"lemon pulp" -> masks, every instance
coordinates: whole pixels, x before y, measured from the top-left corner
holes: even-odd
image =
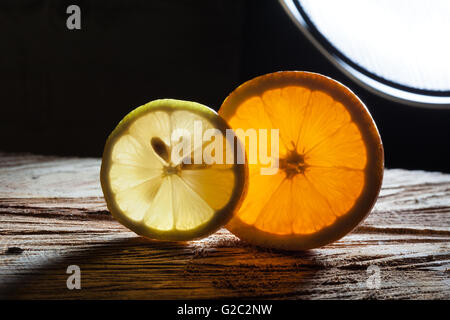
[[[109,209],[115,218],[137,233],[147,237],[174,240],[185,240],[197,238],[214,232],[229,220],[240,203],[244,192],[246,168],[244,164],[238,164],[222,162],[206,161],[207,151],[213,141],[201,141],[199,145],[194,142],[194,125],[200,125],[204,133],[209,129],[216,131],[215,139],[222,139],[222,145],[236,142],[239,148],[239,142],[226,139],[226,130],[230,127],[214,111],[198,103],[168,99],[153,101],[131,112],[117,127],[108,139],[104,152],[101,173],[102,186]],[[191,136],[188,152],[174,158],[174,149],[180,142],[172,134],[177,130]],[[194,148],[201,148],[203,156],[202,163],[193,162]]]

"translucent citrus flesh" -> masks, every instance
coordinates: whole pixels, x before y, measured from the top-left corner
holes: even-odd
[[[201,121],[203,130],[216,129],[215,125],[200,113],[189,110],[163,109],[142,112],[127,124],[121,126],[120,133],[115,135],[110,143],[109,152],[105,152],[104,161],[108,161],[108,169],[104,171],[105,178],[103,182],[109,186],[114,214],[121,220],[126,220],[139,227],[144,236],[146,229],[172,233],[194,230],[209,223],[219,211],[229,204],[238,183],[243,184],[236,176],[236,168],[232,165],[214,163],[209,165],[185,165],[181,163],[182,157],[177,158],[177,163],[170,156],[171,150],[175,143],[171,138],[172,132],[177,129],[183,129],[192,135],[190,153],[194,152],[193,134],[195,121]],[[230,143],[225,139],[224,132],[219,130],[218,134],[223,144]],[[165,154],[158,153],[158,147],[151,142],[159,143]],[[204,151],[208,144],[202,142],[201,147]]]
[[[336,223],[339,218],[345,216],[352,209],[367,187],[366,180],[368,157],[367,146],[362,134],[359,120],[354,118],[346,107],[328,92],[307,86],[291,84],[284,86],[264,84],[264,88],[258,88],[258,81],[245,83],[246,88],[237,88],[233,103],[226,100],[219,111],[232,128],[279,129],[279,171],[274,175],[261,175],[260,168],[264,166],[259,163],[249,165],[249,182],[247,195],[238,213],[229,225],[231,231],[251,242],[253,237],[270,234],[282,236],[292,235],[301,237],[315,234]],[[363,219],[368,212],[359,212],[359,220]],[[249,143],[245,143],[245,149],[249,153]],[[239,224],[239,230],[235,230],[236,220]],[[292,73],[287,72],[285,76],[290,77]],[[282,71],[278,77],[284,77]],[[262,234],[251,234],[260,231]]]

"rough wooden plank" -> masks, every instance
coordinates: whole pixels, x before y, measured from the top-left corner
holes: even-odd
[[[339,241],[325,247],[305,252],[293,253],[255,248],[244,243],[224,229],[205,239],[183,243],[152,241],[140,238],[112,219],[108,213],[98,183],[99,160],[1,154],[0,162],[0,298],[133,298],[137,299],[208,298],[222,298],[237,297],[307,299],[352,298],[413,298],[450,299],[450,175],[420,171],[386,170],[382,192],[373,212],[359,228]],[[66,286],[66,267],[73,264],[79,265],[82,273],[82,290],[68,290]],[[381,285],[380,289],[369,289],[366,284],[370,264],[380,267]]]
[[[17,156],[0,153],[0,195],[2,198],[11,197],[18,198],[59,198],[66,197],[70,198],[87,197],[102,197],[99,179],[99,160],[86,158],[81,160],[76,158],[63,158],[31,155],[23,156]]]

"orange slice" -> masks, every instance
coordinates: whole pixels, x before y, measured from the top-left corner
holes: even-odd
[[[258,77],[243,84],[233,91],[222,104],[219,113],[235,131],[257,130],[259,136],[262,129],[279,129],[279,153],[271,156],[274,164],[278,159],[278,169],[275,174],[262,174],[261,168],[268,167],[259,160],[249,164],[249,182],[247,195],[240,209],[226,227],[242,240],[261,246],[291,250],[303,250],[326,245],[342,237],[356,227],[370,212],[377,198],[382,182],[384,159],[382,142],[376,126],[367,109],[354,93],[340,83],[322,75],[305,72],[279,72]],[[251,143],[241,136],[248,159]],[[258,145],[258,150],[271,150],[268,146]]]

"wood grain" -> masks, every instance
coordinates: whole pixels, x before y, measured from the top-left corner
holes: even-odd
[[[360,227],[339,241],[319,249],[296,253],[269,250],[253,247],[241,241],[224,229],[205,239],[186,243],[145,240],[123,227],[110,217],[104,202],[98,180],[100,160],[5,154],[0,154],[0,298],[64,299],[68,298],[135,299],[252,298],[309,299],[450,299],[450,175],[432,172],[397,170],[386,170],[381,195],[372,213]],[[81,267],[81,290],[68,290],[66,268],[74,264]],[[367,267],[374,264],[380,268],[381,285],[380,289],[371,289],[365,284],[368,278]]]

